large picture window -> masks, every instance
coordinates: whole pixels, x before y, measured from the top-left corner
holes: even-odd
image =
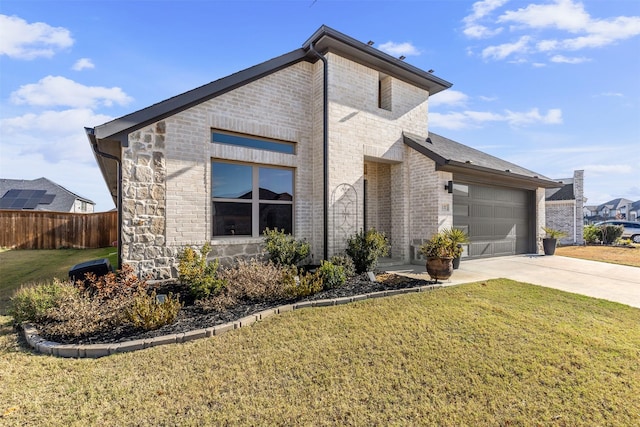
[[[213,237],[230,236],[260,237],[266,228],[284,229],[285,233],[293,233],[293,169],[249,164],[235,163],[212,160],[212,187]]]

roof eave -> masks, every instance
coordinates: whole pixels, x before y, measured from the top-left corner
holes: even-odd
[[[170,116],[256,80],[294,64],[307,59],[307,52],[303,49],[297,49],[288,53],[227,76],[204,85],[119,118],[101,125],[94,128],[95,139],[121,139],[121,137],[150,124]]]
[[[329,51],[336,51],[351,59],[396,77],[407,82],[429,91],[430,96],[452,87],[452,83],[444,80],[428,72],[418,68],[403,61],[331,28],[323,25],[303,44],[303,48],[308,51],[312,43],[316,50],[324,52]]]
[[[508,171],[503,171],[499,170],[452,160],[448,160],[442,165],[437,165],[435,169],[455,173],[459,173],[471,175],[482,174],[489,174],[496,177],[500,177],[506,180],[515,180],[525,184],[529,184],[534,187],[549,188],[557,188],[563,186],[554,181],[537,177],[536,175],[532,177]]]

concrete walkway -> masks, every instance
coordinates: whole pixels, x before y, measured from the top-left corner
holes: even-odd
[[[640,308],[640,268],[558,256],[518,255],[512,256],[462,261],[460,267],[449,280],[443,282],[444,286],[480,281],[495,278],[506,278],[522,282],[534,284],[621,303]],[[384,270],[410,276],[429,279],[424,266],[412,265],[384,267]]]

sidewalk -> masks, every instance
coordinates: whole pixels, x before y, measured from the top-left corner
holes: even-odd
[[[640,308],[640,268],[558,256],[517,255],[515,256],[500,257],[462,261],[459,269],[455,271],[451,278],[443,282],[444,286],[480,281],[495,278],[505,278],[558,289],[565,291],[613,301]],[[384,268],[387,271],[420,278],[428,278],[424,265],[403,265]]]

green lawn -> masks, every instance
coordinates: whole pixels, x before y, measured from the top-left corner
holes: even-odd
[[[85,250],[71,249],[49,250],[6,250],[0,251],[0,314],[6,314],[7,304],[14,291],[24,284],[47,281],[55,277],[67,280],[69,269],[75,265],[83,262],[99,258],[108,258],[112,266],[117,267],[117,249],[113,247]]]
[[[640,415],[640,309],[507,280],[491,281],[338,306],[300,310],[280,315],[218,337],[91,360],[71,360],[33,354],[19,346],[8,317],[0,317],[0,422],[4,425],[349,425],[558,425],[562,426],[639,425]]]

